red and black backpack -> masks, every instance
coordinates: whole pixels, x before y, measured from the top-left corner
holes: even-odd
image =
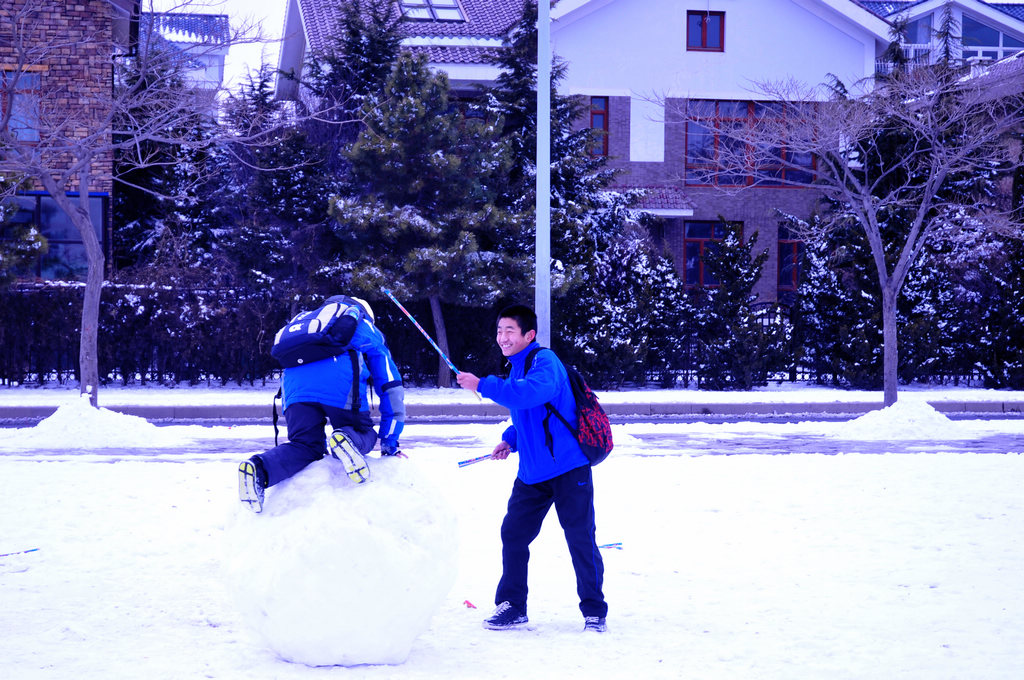
[[[546,443],[554,458],[553,441],[550,431],[549,422],[551,415],[556,416],[574,436],[591,465],[597,465],[609,455],[613,448],[613,442],[609,419],[600,404],[596,396],[580,373],[573,367],[562,362],[568,376],[576,407],[575,425],[567,421],[550,402],[544,404],[548,412],[543,421]],[[535,348],[529,352],[525,360],[524,378],[532,365],[535,354],[544,348]]]

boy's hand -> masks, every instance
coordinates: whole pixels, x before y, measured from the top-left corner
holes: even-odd
[[[476,392],[480,381],[480,378],[471,373],[465,372],[461,372],[457,374],[457,381],[460,386],[471,391]]]
[[[502,460],[507,458],[511,452],[511,446],[507,442],[503,441],[494,448],[491,457],[494,459]]]

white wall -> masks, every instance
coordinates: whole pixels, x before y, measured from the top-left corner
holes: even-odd
[[[829,72],[849,81],[868,75],[875,64],[875,36],[817,2],[805,0],[610,0],[574,22],[572,15],[553,24],[552,39],[556,53],[571,64],[562,90],[576,94],[591,94],[750,99],[756,82],[791,78],[811,86],[824,82]],[[686,10],[707,9],[726,12],[725,52],[721,53],[686,52]]]

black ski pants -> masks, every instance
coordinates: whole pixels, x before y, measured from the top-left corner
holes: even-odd
[[[508,601],[525,615],[527,610],[529,546],[539,533],[544,519],[553,504],[559,521],[565,535],[576,576],[580,610],[584,616],[606,616],[607,606],[602,592],[604,565],[596,541],[596,529],[591,465],[584,465],[552,479],[536,484],[527,484],[516,478],[501,529],[503,573],[496,591],[495,605]]]
[[[363,456],[372,449],[377,439],[369,413],[311,402],[298,402],[289,405],[284,412],[289,440],[257,456],[262,463],[268,478],[268,486],[272,486],[293,476],[310,464],[324,457],[327,452],[325,426],[329,421],[333,429],[342,430]]]

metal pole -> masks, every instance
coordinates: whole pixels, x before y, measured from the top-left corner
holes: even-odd
[[[542,345],[549,347],[551,342],[550,252],[550,145],[551,72],[552,50],[550,39],[550,0],[538,0],[538,22],[537,117],[536,184],[536,236],[535,259],[535,309],[538,319],[537,341]]]

